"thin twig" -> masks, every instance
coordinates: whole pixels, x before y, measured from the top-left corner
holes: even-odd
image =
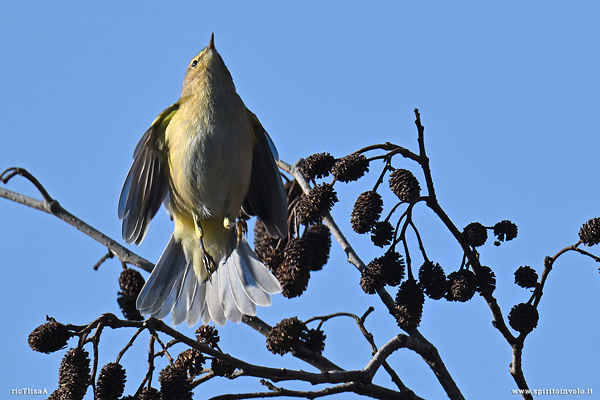
[[[600,257],[598,257],[578,247],[577,248],[578,244],[571,246],[571,250],[578,252],[583,255],[587,256],[591,258],[596,262],[600,262]]]
[[[172,365],[174,364],[174,360],[169,353],[166,346],[165,345],[161,340],[155,328],[154,323],[155,319],[153,318],[149,318],[148,320],[144,321],[147,328],[149,330],[155,341],[159,343],[162,349],[162,353],[160,354],[164,354],[167,358],[168,359],[170,364]]]
[[[190,385],[191,389],[193,389],[203,383],[213,378],[219,376],[215,374],[210,370],[203,370],[203,372],[206,371],[206,374],[199,378],[193,381]]]
[[[98,270],[101,264],[102,264],[108,259],[114,258],[114,253],[109,249],[106,255],[103,256],[93,267],[94,270]]]
[[[423,243],[419,232],[416,226],[413,222],[411,217],[411,219],[410,224],[414,231],[417,238],[418,244],[421,251],[423,257],[425,261],[429,260],[426,254],[425,248]]]
[[[154,363],[154,346],[155,338],[153,335],[149,335],[148,358],[148,369],[146,374],[144,378],[135,393],[135,398],[139,398],[145,384],[148,383],[149,388],[152,381],[153,372],[155,368]]]
[[[116,359],[115,363],[120,363],[120,361],[122,357],[125,353],[133,344],[141,332],[143,332],[146,328],[143,326],[139,328],[126,345],[119,353]]]
[[[383,183],[383,180],[385,175],[387,171],[391,169],[391,167],[389,164],[389,160],[385,160],[386,162],[386,164],[383,169],[372,190],[376,192],[378,188],[381,183]]]
[[[361,154],[373,150],[384,150],[389,152],[385,154],[380,156],[372,157],[371,160],[384,158],[385,159],[390,159],[396,154],[401,154],[403,157],[411,159],[415,161],[419,161],[419,156],[407,149],[401,146],[396,145],[389,142],[382,144],[378,144],[367,146],[354,152],[353,154]]]
[[[99,357],[99,351],[98,347],[100,339],[101,334],[104,326],[101,324],[99,324],[96,329],[96,331],[93,337],[93,353],[94,355],[93,360],[93,364],[90,379],[91,384],[93,389],[95,389],[95,379],[97,372]]]
[[[26,169],[17,167],[12,167],[7,169],[0,174],[0,180],[6,185],[10,179],[17,175],[23,176],[33,184],[40,193],[46,203],[51,203],[55,201],[48,193],[47,191],[37,178],[27,171]]]
[[[340,312],[322,316],[313,317],[304,322],[308,323],[315,320],[320,320],[324,322],[332,318],[342,316],[346,316],[355,319],[357,326],[370,345],[372,350],[372,356],[377,353],[378,349],[375,343],[373,335],[367,330],[364,324],[367,316],[375,309],[371,307],[360,317],[351,313]],[[408,390],[399,377],[385,360],[382,365],[386,371],[390,376],[392,380],[401,391]]]

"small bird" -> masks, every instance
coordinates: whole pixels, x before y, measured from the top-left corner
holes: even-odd
[[[134,151],[134,160],[122,188],[118,206],[118,215],[122,221],[122,234],[127,243],[142,243],[151,220],[163,203],[174,222],[174,231],[168,244],[139,295],[136,305],[141,313],[163,319],[170,311],[172,323],[177,325],[185,321],[189,327],[201,320],[206,325],[211,321],[222,326],[228,320],[240,322],[243,314],[256,316],[256,306],[270,306],[270,295],[281,292],[281,284],[258,259],[246,240],[241,225],[235,222],[239,212],[259,217],[272,237],[283,238],[287,233],[287,200],[276,161],[278,156],[273,142],[255,115],[248,110],[237,93],[230,73],[215,48],[213,34],[208,45],[190,62],[185,75],[180,99],[161,113],[142,137]]]

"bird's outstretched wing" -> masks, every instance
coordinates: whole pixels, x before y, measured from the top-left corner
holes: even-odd
[[[278,155],[272,140],[261,124],[256,115],[247,109],[247,114],[252,126],[255,141],[253,149],[253,157],[250,187],[242,209],[247,215],[257,215],[265,225],[270,235],[281,238],[285,237],[287,233],[287,200],[280,173],[276,163]]]
[[[139,244],[143,241],[150,222],[160,207],[168,191],[168,178],[166,170],[166,159],[164,155],[165,139],[165,131],[172,118],[179,109],[179,103],[175,103],[160,114],[141,138],[134,151],[134,160],[123,186],[119,199],[118,210],[118,217],[123,220],[122,227],[122,235],[126,242]]]

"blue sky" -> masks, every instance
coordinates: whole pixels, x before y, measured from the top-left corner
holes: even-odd
[[[413,109],[420,108],[438,201],[460,229],[475,220],[489,226],[505,218],[519,226],[518,238],[497,248],[490,242],[480,249],[482,264],[491,266],[499,279],[496,295],[505,315],[514,304],[528,300],[529,292],[514,285],[513,271],[526,264],[541,272],[544,257],[576,242],[581,223],[600,215],[598,132],[600,124],[600,6],[595,2],[380,2],[376,4],[355,2],[220,2],[217,6],[192,2],[154,2],[52,3],[6,2],[0,6],[0,119],[0,170],[14,166],[27,167],[65,208],[115,239],[120,239],[120,222],[115,214],[118,197],[136,143],[158,113],[178,99],[186,63],[208,42],[211,32],[246,105],[258,115],[287,163],[323,150],[339,158],[366,145],[390,141],[417,151]],[[106,311],[120,315],[116,300],[120,264],[113,259],[94,272],[91,268],[105,252],[102,246],[53,217],[0,198],[0,271],[5,286],[0,297],[3,307],[0,396],[22,387],[56,389],[61,352],[50,355],[36,354],[27,347],[27,335],[49,315],[64,323],[85,324]],[[540,322],[525,344],[523,369],[531,388],[591,388],[600,394],[599,341],[600,278],[596,263],[575,253],[559,258],[548,280],[540,307]],[[490,311],[478,295],[465,305],[427,299],[420,331],[435,345],[466,398],[505,399],[516,386],[509,374],[510,348],[491,324]],[[379,346],[399,332],[379,301],[363,293],[358,284],[360,276],[334,244],[331,260],[324,270],[314,274],[306,294],[292,301],[276,295],[273,306],[258,313],[270,325],[296,314],[301,320],[342,310],[361,315],[371,304],[377,309],[366,321]],[[325,356],[347,369],[364,367],[371,352],[352,321],[340,319],[327,323]],[[224,350],[251,362],[311,370],[305,363],[267,353],[262,337],[245,326],[228,323],[221,331]],[[460,266],[461,254],[454,240],[423,206],[414,215],[431,257],[449,272]],[[407,386],[426,399],[445,397],[433,374],[416,354],[400,350],[389,359]],[[381,253],[367,238],[350,232],[349,214],[355,198],[377,180],[376,172],[354,185],[336,186],[340,201],[332,213],[366,263]],[[163,212],[159,212],[143,244],[132,249],[150,260],[157,261],[173,228]],[[125,392],[134,390],[145,372],[146,337],[122,360],[130,379]],[[107,330],[103,335],[100,364],[113,361],[133,332]],[[209,397],[225,389],[231,392],[263,390],[249,378],[233,381],[213,380],[195,398]],[[37,193],[23,179],[13,179],[6,188],[37,197]],[[415,164],[398,159],[393,166],[412,169],[422,179]],[[378,374],[376,383],[389,385],[386,375]]]

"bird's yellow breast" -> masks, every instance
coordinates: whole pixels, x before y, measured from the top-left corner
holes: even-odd
[[[194,214],[201,218],[234,219],[247,194],[250,180],[252,161],[252,133],[244,105],[239,96],[221,95],[214,87],[207,93],[187,99],[173,118],[166,131],[166,136],[173,206],[180,211]]]

